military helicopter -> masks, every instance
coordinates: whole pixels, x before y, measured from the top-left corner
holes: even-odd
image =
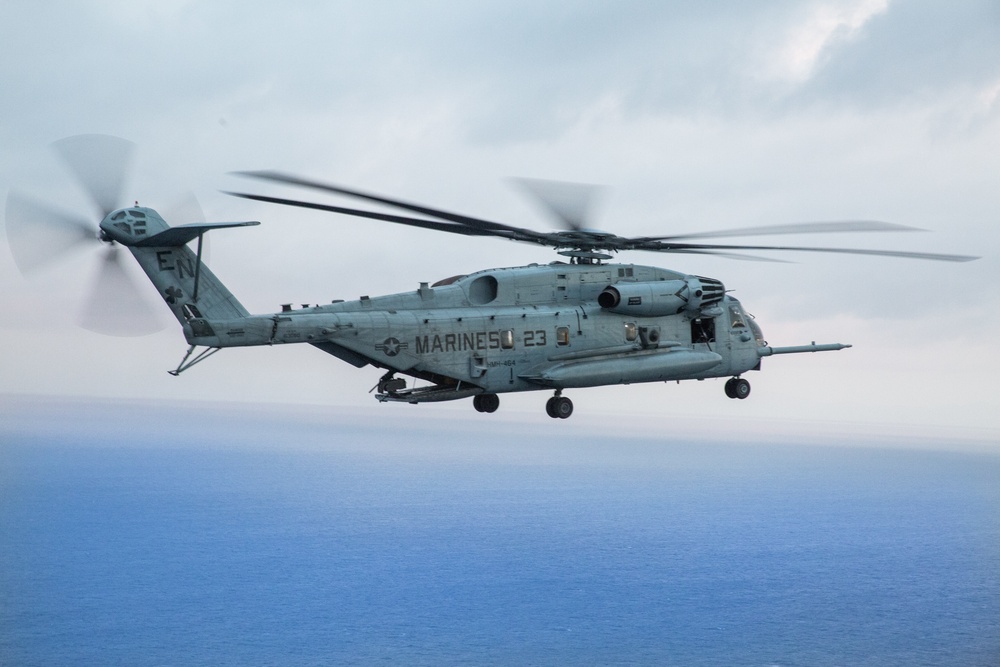
[[[470,398],[477,412],[495,413],[505,392],[551,391],[544,408],[550,417],[568,419],[574,408],[565,390],[619,384],[727,378],[723,388],[730,399],[747,399],[752,388],[743,374],[760,368],[764,356],[843,350],[851,345],[836,343],[775,347],[766,343],[760,327],[719,280],[651,266],[610,262],[613,252],[638,251],[746,257],[746,251],[798,251],[857,254],[961,262],[978,259],[970,256],[900,251],[773,245],[722,244],[705,239],[824,232],[899,232],[915,228],[875,221],[847,221],[764,226],[679,235],[626,237],[591,229],[585,220],[590,190],[578,185],[526,180],[521,184],[562,223],[562,231],[540,232],[273,171],[237,172],[239,176],[390,207],[407,215],[245,192],[227,193],[255,201],[322,211],[467,236],[492,237],[551,247],[564,259],[545,264],[489,269],[419,285],[415,291],[297,308],[285,304],[275,313],[250,314],[203,262],[203,240],[209,231],[258,225],[257,221],[178,224],[171,227],[156,210],[136,205],[120,207],[124,168],[133,145],[105,135],[80,135],[54,144],[95,203],[102,217],[95,231],[91,223],[12,193],[7,201],[7,232],[15,259],[23,272],[78,244],[96,241],[109,247],[96,299],[124,293],[118,247],[128,248],[180,325],[190,348],[172,374],[177,376],[224,348],[305,343],[358,368],[371,366],[383,372],[375,388],[377,401],[417,404]],[[425,384],[409,387],[407,377]]]

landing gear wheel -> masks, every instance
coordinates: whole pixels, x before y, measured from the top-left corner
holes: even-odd
[[[741,400],[747,398],[750,394],[751,390],[750,383],[746,380],[741,378],[734,381],[733,386],[733,391],[734,397]]]
[[[495,394],[481,394],[473,397],[473,405],[477,412],[486,413],[493,413],[498,409],[500,401],[498,396]]]
[[[734,385],[738,380],[738,378],[730,378],[725,384],[725,395],[731,399],[735,399],[736,397]]]
[[[567,419],[573,412],[573,406],[572,402],[569,398],[561,396],[554,396],[547,401],[546,406],[546,413],[553,418]]]
[[[556,397],[550,397],[547,401],[545,407],[546,413],[549,417],[558,418],[554,411],[554,404],[556,400]]]

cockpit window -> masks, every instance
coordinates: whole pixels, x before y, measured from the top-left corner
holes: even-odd
[[[739,305],[732,302],[729,307],[731,328],[745,328],[746,326],[745,318]]]
[[[751,330],[758,345],[766,345],[761,328],[752,317],[748,321]]]

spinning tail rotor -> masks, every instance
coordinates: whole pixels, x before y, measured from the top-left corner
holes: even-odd
[[[29,277],[84,250],[97,254],[97,269],[77,321],[83,328],[100,333],[118,336],[141,336],[160,330],[164,324],[125,266],[123,249],[100,228],[101,222],[122,205],[123,194],[132,166],[135,149],[134,143],[113,136],[90,134],[70,137],[53,143],[53,147],[93,204],[93,214],[89,216],[61,210],[44,201],[16,192],[9,193],[6,209],[6,233],[13,257],[21,273]],[[185,221],[203,220],[203,216],[194,196],[186,196],[176,207],[175,215]]]

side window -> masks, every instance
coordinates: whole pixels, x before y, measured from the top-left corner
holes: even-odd
[[[569,327],[557,327],[556,331],[556,335],[557,345],[562,346],[569,345],[570,341],[570,334]]]
[[[628,342],[633,342],[637,339],[638,335],[638,329],[635,323],[625,323],[625,340]]]
[[[691,321],[691,333],[692,343],[710,343],[715,342],[715,320],[712,318],[698,318]]]

